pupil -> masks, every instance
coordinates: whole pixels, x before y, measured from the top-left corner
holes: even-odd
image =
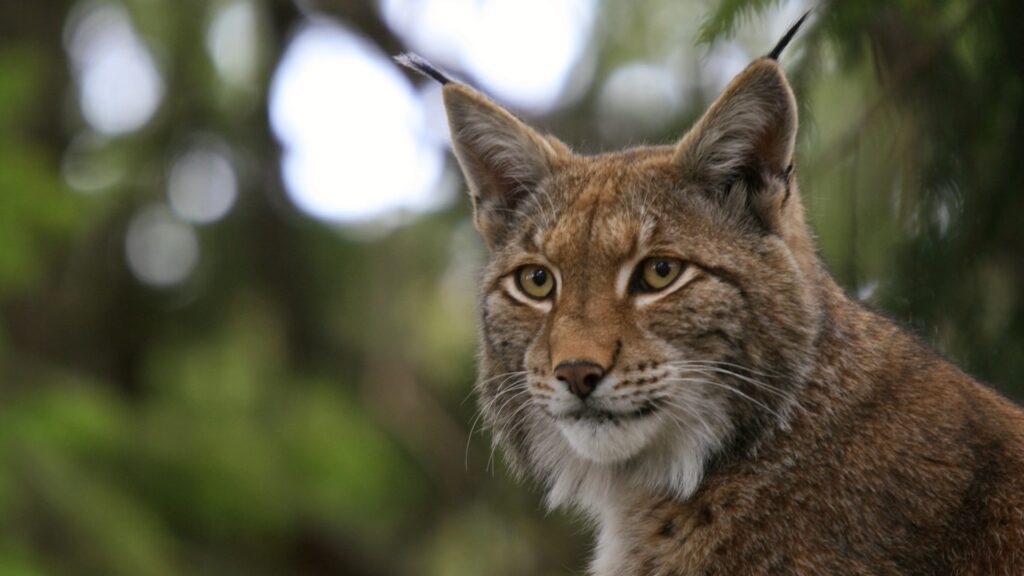
[[[546,282],[547,276],[546,272],[542,269],[536,269],[530,276],[533,283],[538,286],[543,286]]]
[[[671,272],[672,266],[666,261],[657,261],[654,266],[654,270],[660,277],[664,278],[668,276]]]

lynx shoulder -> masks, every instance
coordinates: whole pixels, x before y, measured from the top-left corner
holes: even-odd
[[[643,147],[594,156],[578,155],[555,137],[537,132],[481,94],[413,56],[402,62],[442,82],[453,147],[468,183],[477,228],[490,249],[481,283],[481,361],[477,386],[482,412],[515,470],[541,481],[551,506],[574,506],[593,519],[599,535],[591,572],[599,576],[646,576],[690,574],[1024,574],[1024,413],[978,383],[883,317],[847,298],[819,258],[805,216],[794,167],[798,107],[777,59],[796,28],[775,49],[739,74],[688,133],[673,146]]]

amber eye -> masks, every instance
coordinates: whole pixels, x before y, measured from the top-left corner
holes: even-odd
[[[640,265],[636,286],[640,291],[655,292],[666,288],[679,276],[685,265],[681,260],[667,257],[657,257],[644,260]]]
[[[552,294],[554,287],[554,281],[553,276],[550,271],[541,266],[535,265],[527,265],[518,269],[515,276],[517,284],[521,291],[530,297],[538,300],[547,298]]]

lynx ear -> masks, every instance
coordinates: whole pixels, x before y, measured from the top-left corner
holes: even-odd
[[[677,161],[684,178],[724,192],[728,197],[736,193],[749,195],[767,193],[774,183],[787,183],[791,171],[797,130],[797,111],[795,99],[779,65],[771,58],[762,58],[753,63],[733,80],[694,127],[677,146]],[[731,203],[743,199],[748,205],[752,199],[727,198]],[[732,190],[742,183],[742,190]],[[780,188],[788,191],[788,185]]]
[[[521,201],[535,191],[543,179],[549,175],[559,158],[569,154],[568,149],[556,139],[538,133],[483,95],[463,84],[449,83],[444,86],[443,95],[451,133],[453,149],[467,181],[472,198],[477,228],[491,248],[501,243]]]
[[[503,108],[467,85],[457,82],[416,54],[406,53],[395,57],[398,63],[442,84],[453,148],[468,184],[473,203],[476,226],[491,249],[501,244],[522,200],[535,191],[542,180],[550,175],[555,163],[571,154],[568,148],[554,137],[539,134]]]
[[[787,178],[793,168],[793,154],[797,136],[797,102],[777,60],[812,13],[809,9],[785,33],[772,50],[733,79],[707,112],[679,144],[677,157],[686,177],[699,179],[718,187],[725,187],[741,179],[756,180],[745,182],[756,186],[779,174]]]

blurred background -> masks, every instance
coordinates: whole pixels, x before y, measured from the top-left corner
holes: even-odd
[[[474,418],[475,276],[484,256],[450,151],[438,87],[397,69],[389,55],[414,49],[583,152],[676,140],[735,73],[769,48],[805,9],[814,15],[783,58],[802,109],[797,171],[824,258],[849,292],[913,328],[924,340],[1012,398],[1024,398],[1024,24],[1019,0],[721,0],[0,0],[0,575],[325,574],[356,575],[582,574],[590,534],[576,517],[543,511],[537,490],[514,483]]]

